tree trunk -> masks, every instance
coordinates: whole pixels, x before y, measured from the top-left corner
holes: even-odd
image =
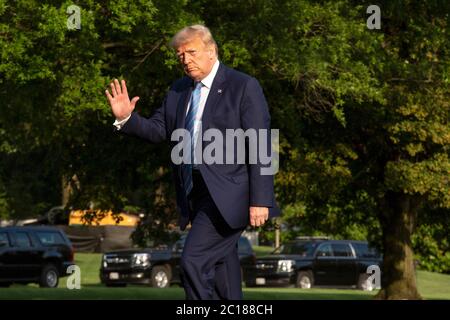
[[[74,174],[70,180],[67,175],[63,174],[61,178],[62,186],[62,206],[67,207],[68,204],[73,193],[75,187],[75,191],[80,189],[80,183],[76,174]]]
[[[61,179],[62,183],[62,206],[66,207],[69,201],[72,190],[70,184],[70,182],[66,175],[62,175]]]
[[[375,299],[422,299],[417,289],[413,254],[411,238],[414,228],[418,208],[420,200],[412,196],[398,193],[388,193],[382,201],[380,218],[383,231],[383,243],[384,251],[381,281],[382,283],[382,288]]]

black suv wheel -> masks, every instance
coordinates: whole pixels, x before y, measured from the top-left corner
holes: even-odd
[[[304,289],[310,289],[313,285],[313,276],[311,272],[312,271],[302,271],[298,273],[296,281],[296,287]]]
[[[151,286],[153,287],[162,288],[166,288],[170,286],[170,276],[168,270],[163,266],[156,266],[152,268],[151,275]]]
[[[40,283],[39,282],[40,287],[52,288],[56,288],[58,286],[59,280],[59,274],[58,270],[54,264],[48,264],[46,265],[45,265],[41,272]]]

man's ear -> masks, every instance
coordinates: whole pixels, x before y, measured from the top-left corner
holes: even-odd
[[[213,46],[210,46],[209,51],[208,49],[210,61],[211,60],[214,58],[215,54],[215,50]]]

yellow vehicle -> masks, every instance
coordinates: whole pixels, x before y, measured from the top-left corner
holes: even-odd
[[[103,210],[75,210],[70,212],[69,221],[69,225],[82,225],[103,226],[107,225],[130,226],[136,226],[139,221],[139,217],[131,214],[123,213],[118,213],[113,215],[113,213],[111,210],[107,211]]]

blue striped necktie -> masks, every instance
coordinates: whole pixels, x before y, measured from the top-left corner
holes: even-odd
[[[193,165],[194,159],[194,138],[195,118],[199,108],[200,100],[200,96],[202,84],[201,82],[197,82],[191,96],[190,106],[187,114],[185,120],[185,129],[189,131],[191,139],[190,147],[191,151],[191,163],[187,164],[188,163],[182,164],[182,171],[184,187],[185,192],[186,196],[189,194],[193,187],[192,172]]]

